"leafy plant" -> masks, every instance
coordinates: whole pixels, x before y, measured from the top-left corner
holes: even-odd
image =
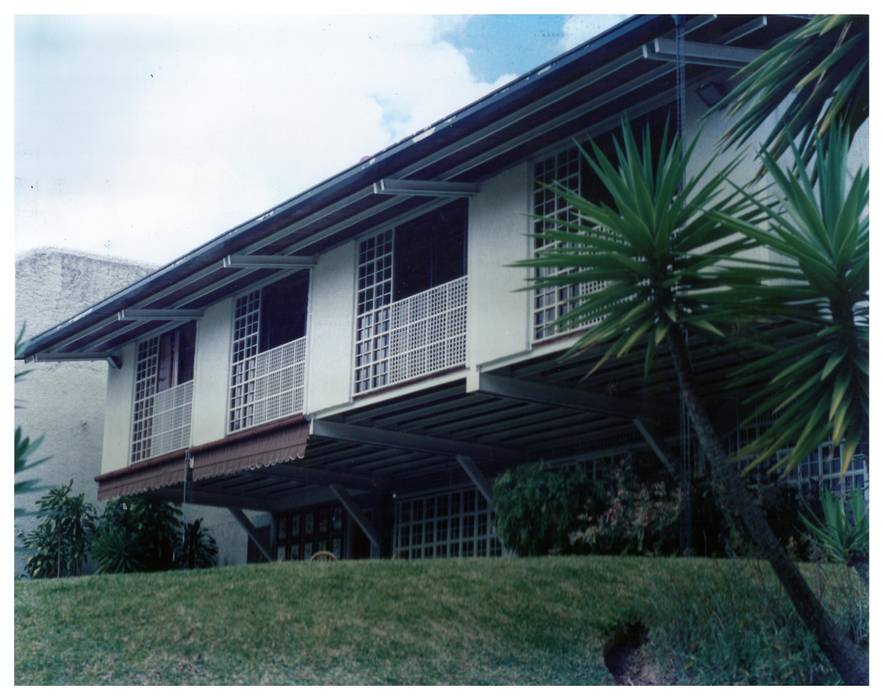
[[[727,108],[736,122],[724,137],[741,146],[765,124],[790,94],[797,93],[772,127],[762,145],[774,161],[787,151],[790,136],[803,139],[797,153],[801,159],[807,157],[814,137],[825,137],[828,131],[839,123],[847,125],[849,133],[854,134],[869,116],[869,18],[861,15],[818,15],[778,42],[736,73],[740,83],[716,108]]]
[[[869,531],[869,513],[864,494],[859,491],[852,491],[847,498],[836,495],[828,489],[823,489],[820,495],[821,518],[808,509],[800,515],[801,522],[814,545],[830,560],[854,567],[865,582],[868,583]]]
[[[709,462],[713,489],[723,510],[737,516],[778,577],[799,615],[846,682],[867,684],[867,659],[837,627],[771,528],[755,500],[750,495],[711,420],[694,375],[685,331],[725,337],[722,327],[746,308],[730,284],[756,290],[764,287],[774,264],[753,265],[748,254],[758,241],[744,232],[758,230],[771,213],[768,202],[727,186],[736,161],[712,169],[713,158],[690,177],[688,166],[697,139],[683,150],[677,140],[664,138],[655,150],[647,128],[640,147],[627,123],[623,123],[621,142],[615,139],[615,163],[592,141],[592,156],[579,149],[611,198],[611,203],[594,203],[555,183],[548,187],[578,214],[578,223],[555,220],[541,238],[559,245],[542,250],[535,258],[517,263],[524,267],[557,269],[558,274],[535,281],[534,289],[594,281],[607,285],[582,297],[574,310],[558,319],[563,327],[594,320],[569,351],[572,355],[603,343],[608,347],[592,371],[614,357],[622,357],[640,342],[645,343],[644,371],[648,373],[658,346],[665,340],[692,427]],[[779,278],[800,273],[786,265]]]
[[[569,533],[577,526],[578,518],[593,495],[593,483],[580,468],[554,469],[546,468],[542,462],[520,465],[515,471],[509,470],[497,477],[493,487],[496,528],[504,544],[521,555],[532,556],[564,551],[570,548]]]
[[[55,487],[37,501],[39,522],[34,530],[22,536],[22,540],[29,553],[24,567],[31,578],[47,578],[79,575],[88,556],[91,541],[95,531],[97,516],[94,506],[85,501],[85,494],[71,495],[72,486],[72,482],[64,486]]]
[[[762,160],[778,186],[780,207],[760,202],[750,192],[744,197],[766,213],[768,222],[764,228],[720,212],[713,215],[785,260],[780,264],[757,269],[763,283],[729,280],[744,316],[751,315],[759,322],[788,320],[793,328],[787,337],[769,338],[762,346],[763,354],[737,371],[735,387],[755,386],[757,390],[745,400],[754,409],[749,419],[772,412],[772,421],[768,429],[743,449],[743,454],[753,456],[749,470],[788,447],[790,451],[771,466],[789,471],[828,438],[836,445],[845,444],[841,461],[843,472],[867,435],[869,400],[869,170],[860,166],[850,182],[848,174],[848,134],[834,127],[816,149],[817,157],[811,173],[798,157],[792,170],[785,172],[767,152]]]
[[[142,496],[124,496],[109,502],[101,517],[93,547],[93,553],[100,573],[116,573],[136,571],[156,571],[176,568],[175,553],[181,530],[180,509],[172,503],[152,500]]]
[[[46,461],[50,457],[45,457],[37,459],[31,459],[42,443],[43,436],[33,439],[24,435],[20,426],[16,426],[14,437],[14,472],[15,476],[14,495],[17,496],[42,490],[39,485],[39,479],[17,479],[20,473],[33,468]],[[15,355],[18,356],[24,347],[24,335],[26,327],[23,323],[15,339]],[[31,370],[22,370],[15,373],[15,382],[20,382]],[[14,517],[18,518],[28,513],[25,509],[16,506],[14,510]],[[19,403],[15,403],[15,409],[23,408]]]
[[[218,550],[215,540],[207,530],[202,527],[202,518],[198,518],[184,526],[184,534],[175,551],[175,559],[179,567],[191,569],[204,568],[210,568],[216,565]]]
[[[580,527],[570,533],[570,544],[583,543],[590,551],[600,554],[657,553],[666,548],[675,549],[677,540],[673,527],[677,521],[680,510],[680,495],[678,489],[672,489],[663,481],[646,482],[639,479],[630,464],[621,464],[612,470],[605,489],[611,495],[604,504],[592,503],[592,508],[585,511],[579,516]]]

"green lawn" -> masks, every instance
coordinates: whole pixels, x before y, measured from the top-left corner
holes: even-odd
[[[641,621],[650,633],[641,655],[652,679],[670,682],[834,682],[834,676],[802,629],[765,565],[753,561],[583,557],[562,558],[308,563],[293,562],[188,572],[97,576],[55,581],[17,581],[15,587],[15,678],[17,684],[246,683],[374,684],[401,683],[605,684],[613,681],[603,662],[604,644],[622,624]],[[866,636],[868,607],[862,585],[836,567],[807,567],[807,571],[840,621]]]

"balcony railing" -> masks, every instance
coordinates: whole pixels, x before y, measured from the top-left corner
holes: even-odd
[[[191,419],[193,395],[193,380],[147,396],[136,403],[133,427],[132,461],[138,461],[190,446],[191,434]]]
[[[354,394],[358,395],[369,391],[407,381],[440,371],[464,365],[466,360],[467,275],[360,315],[356,318],[355,381]]]
[[[229,419],[229,431],[233,432],[258,425],[269,421],[303,412],[304,406],[306,360],[306,337],[302,337],[234,363],[231,369],[231,381]]]

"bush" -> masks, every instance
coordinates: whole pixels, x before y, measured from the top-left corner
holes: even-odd
[[[175,551],[181,535],[180,509],[172,503],[151,500],[141,496],[125,496],[109,502],[101,517],[92,549],[100,573],[119,573],[137,571],[156,571],[176,568]]]
[[[178,567],[191,569],[202,568],[210,568],[216,565],[218,550],[214,539],[202,525],[202,518],[198,518],[192,522],[185,525],[184,530],[184,535],[175,552],[175,557]]]
[[[29,551],[25,566],[27,573],[33,578],[47,578],[79,575],[86,560],[96,525],[96,509],[85,501],[85,494],[71,495],[72,485],[71,481],[68,485],[55,487],[37,501],[39,523],[35,529],[22,537],[22,542]]]
[[[201,517],[190,523],[181,519],[181,510],[172,503],[152,500],[142,496],[118,498],[108,503],[101,518],[93,544],[92,553],[98,563],[98,573],[124,573],[140,571],[156,571],[180,568],[210,568],[216,564],[218,549],[214,539],[202,525]]]
[[[521,465],[514,471],[509,470],[497,477],[493,488],[496,529],[504,545],[521,555],[539,555],[572,551],[569,534],[578,524],[577,518],[585,509],[587,502],[599,497],[596,486],[580,467],[549,469],[540,462]]]
[[[617,554],[672,553],[677,551],[677,536],[676,525],[680,509],[679,490],[670,487],[664,480],[651,481],[639,479],[630,460],[624,460],[607,472],[605,488],[607,498],[603,501],[597,499],[587,504],[588,508],[579,515],[579,525],[570,535],[571,544],[584,545],[592,554]]]

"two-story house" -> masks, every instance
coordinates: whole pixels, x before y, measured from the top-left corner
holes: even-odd
[[[537,292],[524,291],[526,272],[509,265],[536,252],[534,215],[569,216],[566,204],[541,185],[555,180],[589,193],[598,185],[574,148],[574,140],[609,139],[623,116],[659,131],[667,120],[676,125],[680,97],[685,137],[694,135],[699,118],[725,93],[733,71],[804,20],[788,16],[687,16],[684,80],[679,80],[672,15],[645,15],[624,22],[421,131],[214,239],[30,341],[24,355],[39,361],[87,360],[108,361],[108,390],[99,498],[138,493],[232,510],[265,558],[306,559],[323,550],[340,557],[429,557],[498,555],[502,549],[494,530],[490,482],[503,469],[534,459],[568,462],[645,449],[665,459],[666,443],[677,449],[684,433],[680,404],[665,357],[649,380],[642,375],[640,358],[626,356],[581,382],[596,355],[560,360],[576,336],[553,326],[583,289],[565,287]],[[695,345],[696,366],[710,395],[721,395],[721,422],[738,423],[737,402],[726,401],[721,379],[737,360]],[[701,142],[712,149],[726,127],[725,116],[705,119]],[[269,539],[258,538],[250,512],[271,513]],[[847,477],[864,485],[866,466],[861,457]],[[754,171],[750,162],[740,172],[747,179]]]

